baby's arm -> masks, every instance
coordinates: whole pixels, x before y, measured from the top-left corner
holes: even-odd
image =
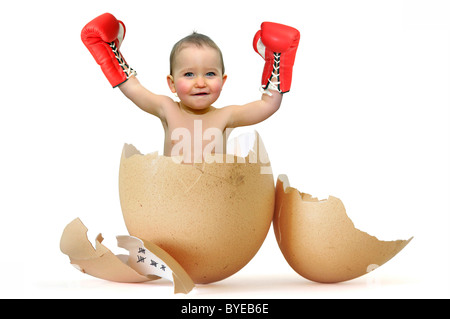
[[[275,113],[279,108],[281,104],[282,98],[282,94],[275,91],[271,91],[272,95],[264,94],[262,95],[261,100],[256,101],[243,105],[238,105],[228,106],[222,110],[227,113],[228,120],[227,127],[234,128],[234,127],[245,126],[256,124],[265,120]]]
[[[126,97],[128,98],[140,108],[145,111],[162,119],[164,118],[163,106],[166,102],[174,102],[169,97],[155,94],[146,89],[139,81],[135,76],[131,76],[128,80],[119,86],[119,88]]]

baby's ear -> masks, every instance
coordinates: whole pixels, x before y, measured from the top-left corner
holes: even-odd
[[[172,75],[167,75],[167,82],[170,89],[172,93],[176,93],[175,85],[174,84],[174,80]]]
[[[225,74],[223,75],[223,79],[222,88],[225,83],[227,79],[227,75]]]

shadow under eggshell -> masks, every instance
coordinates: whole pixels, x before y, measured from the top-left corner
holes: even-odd
[[[335,283],[349,280],[359,277],[384,264],[398,253],[412,240],[381,241],[374,237],[355,228],[353,223],[347,215],[343,203],[337,198],[331,196],[326,200],[320,201],[308,194],[302,193],[290,186],[286,175],[280,175],[277,180],[276,191],[276,204],[273,223],[275,235],[279,246],[287,262],[300,275],[310,280],[325,283]]]
[[[221,280],[235,273],[247,264],[257,252],[265,239],[272,221],[275,199],[274,179],[272,174],[261,173],[263,168],[267,169],[268,163],[250,159],[266,157],[262,142],[256,133],[255,145],[259,145],[259,152],[250,152],[246,159],[227,154],[223,163],[179,164],[173,158],[161,156],[156,153],[144,155],[131,145],[125,145],[123,149],[119,174],[119,189],[121,206],[126,226],[131,235],[155,244],[162,248],[180,263],[195,283],[208,283]]]

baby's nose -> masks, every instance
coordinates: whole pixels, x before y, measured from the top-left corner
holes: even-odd
[[[206,83],[203,77],[198,77],[196,83],[197,86],[199,87],[203,87],[207,84]]]

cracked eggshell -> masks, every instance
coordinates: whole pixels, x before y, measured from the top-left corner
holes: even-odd
[[[174,283],[174,293],[189,293],[195,286],[192,280],[184,270],[173,258],[160,248],[155,245],[130,236],[117,236],[118,246],[129,251],[129,255],[114,255],[107,247],[102,244],[103,238],[100,233],[96,238],[96,245],[94,249],[87,236],[87,229],[78,217],[66,226],[60,240],[60,250],[69,257],[72,265],[82,272],[98,278],[117,282],[134,283],[150,281],[158,279],[163,277],[170,280]],[[147,258],[156,264],[154,265],[144,261]],[[164,265],[164,269],[155,265]]]
[[[255,133],[255,147],[245,158],[232,155],[220,155],[222,162],[205,160],[204,164],[178,164],[172,157],[161,156],[156,153],[144,155],[131,145],[124,145],[120,166],[119,179],[120,200],[126,227],[131,235],[155,244],[162,248],[178,261],[195,283],[209,283],[221,280],[235,273],[247,264],[260,248],[269,230],[274,212],[275,192],[273,175],[266,170],[270,167],[260,136]]]
[[[159,279],[159,277],[153,276],[143,276],[135,271],[123,262],[106,247],[102,244],[103,238],[100,233],[96,238],[96,244],[95,249],[87,238],[87,229],[78,217],[66,226],[61,237],[60,244],[60,248],[63,253],[69,256],[72,265],[80,271],[101,279],[118,282],[127,282],[132,283],[143,282],[151,280]]]
[[[334,283],[350,280],[363,275],[377,268],[392,258],[404,248],[411,240],[382,241],[355,228],[353,223],[347,215],[343,203],[337,198],[331,196],[326,200],[320,201],[308,194],[302,193],[290,186],[286,175],[279,175],[276,187],[276,206],[274,215],[273,226],[278,244],[287,262],[300,275],[310,280],[325,283]]]

